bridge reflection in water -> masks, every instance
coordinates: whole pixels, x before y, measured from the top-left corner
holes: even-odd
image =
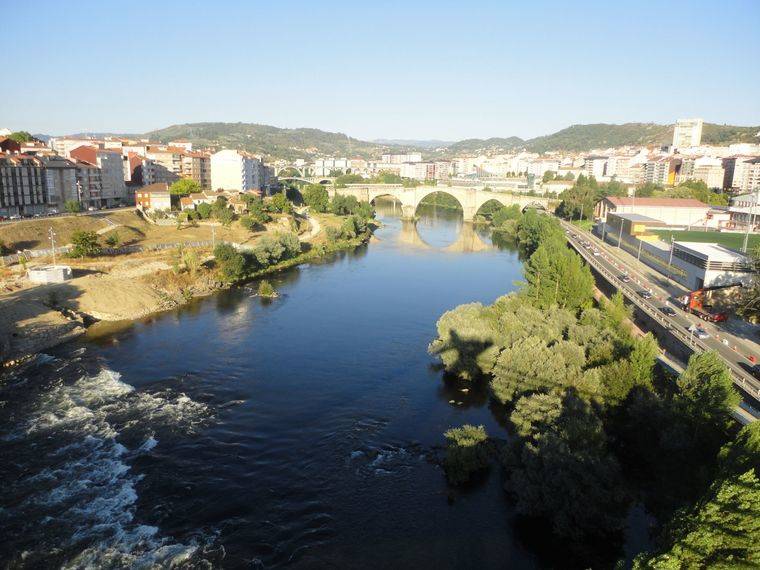
[[[497,249],[488,238],[488,231],[473,223],[462,221],[462,211],[432,206],[421,205],[418,209],[418,217],[414,219],[403,218],[402,209],[398,201],[386,197],[375,200],[375,207],[379,216],[399,220],[400,230],[395,238],[398,242],[416,249],[425,250],[436,250],[453,253],[476,252]],[[455,234],[456,238],[452,241],[446,238]]]

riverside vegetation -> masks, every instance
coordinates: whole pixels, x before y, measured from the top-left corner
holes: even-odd
[[[603,565],[599,544],[619,545],[631,505],[641,504],[657,521],[656,553],[640,553],[634,562],[636,568],[756,567],[760,561],[760,423],[751,424],[737,432],[729,413],[739,400],[726,367],[716,354],[709,352],[692,356],[685,371],[674,379],[655,365],[659,349],[651,334],[633,337],[628,321],[630,314],[620,294],[595,304],[591,271],[567,245],[557,220],[531,212],[524,214],[505,208],[494,215],[496,228],[513,236],[527,259],[524,266],[525,283],[520,291],[497,299],[493,305],[465,304],[445,313],[437,323],[438,337],[430,344],[430,352],[439,356],[447,372],[467,382],[487,382],[492,397],[504,411],[510,437],[505,445],[489,439],[483,428],[466,425],[446,431],[447,447],[444,468],[451,484],[461,484],[498,458],[506,473],[505,488],[514,501],[517,512],[532,519],[547,521],[554,536],[586,566]]]

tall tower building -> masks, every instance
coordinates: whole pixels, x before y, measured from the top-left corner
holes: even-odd
[[[699,146],[701,142],[703,119],[699,118],[693,119],[679,119],[675,125],[673,139],[673,147],[678,148],[683,148]]]

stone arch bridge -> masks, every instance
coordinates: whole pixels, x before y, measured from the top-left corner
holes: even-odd
[[[482,206],[491,201],[495,201],[505,206],[516,204],[523,210],[530,208],[534,208],[547,211],[554,211],[557,201],[546,198],[523,195],[517,195],[470,187],[426,186],[419,186],[412,188],[408,188],[401,185],[349,185],[344,188],[333,188],[329,190],[331,196],[338,195],[351,195],[362,201],[371,202],[379,197],[388,196],[395,198],[400,201],[404,218],[413,218],[420,203],[425,197],[436,192],[440,192],[451,195],[458,201],[462,208],[464,221],[471,223]]]

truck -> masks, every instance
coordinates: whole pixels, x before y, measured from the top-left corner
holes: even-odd
[[[723,322],[727,320],[728,316],[725,312],[720,311],[712,312],[712,306],[709,302],[709,297],[713,291],[736,287],[742,287],[742,283],[734,283],[700,288],[678,298],[679,301],[685,311],[691,313],[708,322]]]

